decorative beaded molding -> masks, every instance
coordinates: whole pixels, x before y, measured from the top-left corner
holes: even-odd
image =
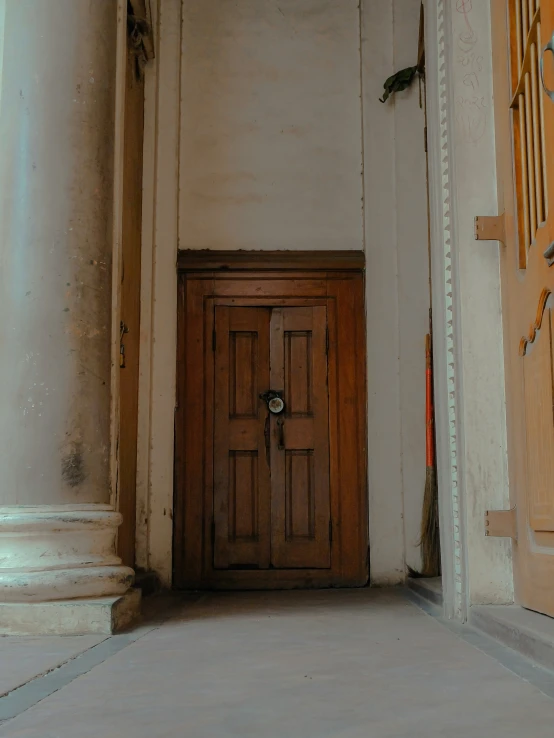
[[[442,214],[442,243],[444,251],[444,282],[445,314],[446,358],[448,399],[448,434],[451,494],[452,523],[454,550],[454,596],[453,609],[457,618],[464,619],[464,569],[463,544],[461,528],[461,509],[458,458],[457,376],[456,337],[453,297],[454,290],[452,248],[451,191],[450,162],[449,156],[450,144],[449,106],[448,93],[448,78],[447,73],[449,62],[446,49],[445,37],[447,32],[446,4],[444,0],[438,0],[436,5],[437,13],[438,87],[439,104],[440,162]]]

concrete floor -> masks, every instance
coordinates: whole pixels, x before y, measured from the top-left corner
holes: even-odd
[[[23,688],[28,697],[58,673],[58,690],[0,725],[0,737],[37,738],[277,738],[460,738],[551,738],[553,734],[554,700],[421,610],[398,591],[359,590],[314,592],[211,594],[179,606],[171,619],[160,625],[147,627],[127,641],[110,639],[78,657],[57,672],[36,678]],[[4,655],[9,652],[17,664],[17,649],[26,649],[11,639],[1,639],[0,644],[0,670],[9,669]],[[109,646],[111,640],[118,645],[105,659],[87,670],[87,654]],[[15,700],[20,690],[16,690],[0,701]],[[67,648],[79,648],[73,641]]]

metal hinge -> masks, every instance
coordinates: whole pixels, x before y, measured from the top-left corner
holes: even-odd
[[[333,529],[332,520],[330,520],[329,523],[329,542],[332,543],[333,537]]]
[[[492,241],[497,241],[504,245],[506,244],[505,219],[505,214],[497,216],[476,216],[474,221],[475,229],[475,240]]]
[[[502,537],[511,538],[517,541],[517,528],[516,507],[508,510],[489,510],[485,512],[485,536],[496,537]]]
[[[215,519],[212,519],[211,526],[211,543],[213,549],[215,542]]]
[[[215,327],[212,332],[212,351],[216,352],[216,332]]]

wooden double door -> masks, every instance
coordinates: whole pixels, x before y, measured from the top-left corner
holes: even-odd
[[[212,254],[181,254],[179,325],[178,406],[176,421],[176,454],[174,580],[176,587],[235,588],[263,588],[355,586],[366,584],[368,574],[365,403],[365,345],[362,255],[309,255],[300,263],[276,254],[251,255],[246,269],[243,256]],[[321,270],[326,258],[330,268]]]
[[[239,307],[217,306],[215,312],[214,488],[214,568],[219,569],[329,569],[332,529],[330,505],[329,427],[329,400],[327,346],[327,310],[325,306],[307,307]]]

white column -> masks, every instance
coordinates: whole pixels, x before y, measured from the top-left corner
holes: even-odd
[[[111,238],[116,61],[117,0],[0,0],[0,506],[0,632],[17,632],[14,617],[27,624],[21,631],[75,632],[89,629],[84,619],[73,618],[71,629],[57,621],[56,601],[77,599],[82,612],[83,598],[118,597],[126,593],[133,581],[133,570],[123,567],[115,554],[115,536],[121,517],[110,508],[110,414]],[[51,602],[49,623],[33,625],[34,611],[44,620],[44,602]]]

